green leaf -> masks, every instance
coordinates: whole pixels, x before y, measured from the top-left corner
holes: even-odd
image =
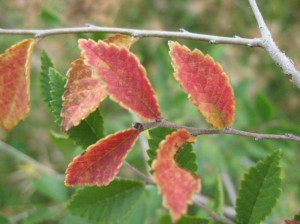
[[[91,224],[93,223],[87,220],[88,219],[81,218],[81,217],[70,214],[67,214],[65,218],[63,219],[61,223],[64,224]]]
[[[102,116],[99,109],[98,109],[92,113],[84,120],[77,126],[74,127],[67,132],[68,134],[76,143],[78,145],[85,149],[92,144],[96,142],[100,139],[104,137],[104,129],[103,124],[104,124]]]
[[[61,24],[61,20],[57,14],[53,11],[51,9],[43,8],[40,14],[41,20],[49,27],[53,27],[57,26],[56,27]]]
[[[66,161],[72,160],[70,159],[74,157],[74,151],[75,151],[77,146],[75,145],[74,141],[70,140],[68,136],[57,133],[53,131],[50,131],[50,135],[51,139],[63,155]]]
[[[84,120],[77,126],[74,127],[66,133],[76,142],[77,146],[78,145],[85,149],[90,145],[96,142],[104,136],[103,119],[99,109],[92,113]],[[56,122],[59,126],[61,122],[61,117],[60,115],[62,108],[63,103],[62,98],[64,92],[64,88],[66,81],[66,77],[62,75],[56,70],[53,68],[49,68],[50,88],[50,92],[51,98],[50,105],[51,103],[52,112],[54,115]]]
[[[184,216],[180,219],[180,220],[175,223],[178,224],[208,224],[209,222],[209,220],[207,219],[205,219],[198,217],[186,215]]]
[[[40,83],[41,81],[41,87],[43,99],[46,104],[47,102],[48,107],[51,109],[50,103],[51,99],[50,92],[50,86],[49,82],[50,80],[48,75],[48,71],[50,67],[54,67],[54,66],[50,58],[44,49],[41,54],[41,78]]]
[[[210,220],[202,218],[193,216],[185,215],[178,221],[174,224],[208,224]],[[163,215],[160,219],[159,224],[171,224],[173,223],[171,219],[170,215]]]
[[[122,224],[146,223],[146,219],[152,223],[156,223],[155,216],[157,210],[161,208],[162,200],[161,196],[158,194],[158,190],[157,187],[153,186],[147,186],[143,195],[136,206],[135,207],[126,218],[125,220],[122,220]]]
[[[267,156],[264,160],[260,161],[245,174],[238,193],[238,197],[236,205],[237,219],[240,224],[255,224],[259,223],[265,219],[271,212],[272,208],[274,207],[281,192],[281,166],[280,168],[281,150],[277,150]]]
[[[217,184],[215,194],[214,207],[214,211],[218,214],[222,215],[223,214],[224,200],[224,194],[222,181],[220,175],[219,175],[217,180]]]
[[[151,165],[153,161],[156,157],[157,150],[161,141],[165,139],[166,136],[172,133],[175,129],[160,127],[149,130],[149,134],[150,138],[148,139],[149,147],[150,147],[147,151],[149,158],[148,163],[151,167]],[[176,158],[177,163],[184,169],[185,169],[191,172],[195,175],[197,175],[197,170],[196,155],[193,151],[192,146],[191,144],[185,144],[181,150],[179,152]]]
[[[147,213],[147,199],[148,199],[146,194],[143,194],[139,201],[137,203],[134,207],[130,212],[128,216],[124,219],[123,219],[121,223],[124,224],[142,223],[146,223],[145,222],[148,216]]]
[[[46,196],[56,201],[57,202],[64,202],[67,198],[67,190],[64,186],[63,179],[59,179],[58,177],[51,175],[41,175],[41,176],[37,178],[32,180],[32,182],[36,190]]]
[[[135,207],[143,195],[144,191],[144,183],[139,181],[128,180],[120,179],[116,179],[107,186],[103,187],[86,187],[77,191],[77,192],[71,199],[68,205],[67,204],[67,209],[73,214],[85,217],[92,221],[96,221],[99,223],[107,224],[120,222],[122,219],[126,218]]]
[[[300,221],[300,213],[294,216],[294,220],[299,221]]]
[[[265,121],[269,121],[272,120],[273,116],[273,111],[272,104],[270,102],[263,94],[257,93],[255,99],[255,109],[256,113],[258,113],[261,118],[261,120]]]
[[[34,210],[31,212],[29,214],[26,218],[22,223],[23,224],[31,224],[48,223],[49,221],[54,219],[57,215],[57,213],[53,211],[52,211],[47,208],[40,206],[36,206],[35,210]]]
[[[50,67],[48,71],[49,80],[50,88],[50,94],[51,98],[50,102],[51,112],[53,113],[55,120],[55,121],[59,126],[61,122],[61,118],[60,114],[62,109],[62,102],[63,104],[62,97],[64,92],[64,88],[66,81],[66,77],[60,73],[54,68]]]

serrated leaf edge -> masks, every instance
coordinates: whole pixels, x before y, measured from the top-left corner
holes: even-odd
[[[137,204],[142,197],[145,192],[146,191],[142,191],[142,192],[140,196],[133,205],[132,204],[128,210],[127,214],[124,215],[114,222],[109,223],[102,223],[104,224],[118,224],[120,221],[129,216],[132,211],[137,205]],[[120,178],[121,179],[116,179],[114,180],[120,182],[125,181],[129,181],[133,183],[134,182],[142,185],[138,187],[144,187],[144,182],[139,181],[135,180]],[[72,196],[68,203],[67,202],[66,208],[70,207],[69,206],[77,195],[82,191],[86,189],[83,188],[78,190],[77,190]],[[78,216],[82,218],[86,218],[90,221],[94,221],[92,220],[86,216],[81,214],[78,214]],[[133,188],[130,189],[125,192],[129,192],[135,189]],[[112,196],[114,197],[109,197],[112,198],[117,197],[117,195]],[[109,187],[108,185],[106,186],[101,186],[104,187]],[[99,224],[103,224],[101,223],[103,222],[99,222]],[[91,186],[86,186],[89,187],[93,187]]]
[[[63,95],[62,96],[62,102],[63,100],[62,109],[60,115],[62,119],[61,124],[61,128],[62,126],[64,117],[62,112],[64,107],[65,102],[65,98],[64,95],[66,91],[66,87],[67,87],[69,82],[70,72],[71,72],[73,67],[77,61],[81,60],[86,61],[84,60],[83,56],[78,59],[74,60],[71,64],[71,66],[67,72],[66,77],[65,90]],[[85,115],[86,116],[82,116],[81,119],[76,122],[72,122],[72,124],[71,128],[67,129],[68,128],[63,129],[63,128],[61,129],[65,132],[69,130],[73,127],[74,127],[78,126],[81,122],[87,118],[91,113],[95,112],[103,100],[105,100],[105,99],[107,95],[107,92],[106,95],[103,95],[98,104],[90,108],[90,113]],[[102,85],[102,91],[105,91],[106,93],[106,85]],[[89,66],[92,71],[91,70],[92,74],[94,72],[91,67],[92,66]],[[86,63],[84,64],[87,66],[88,66]]]
[[[182,90],[188,94],[188,98],[197,108],[199,112],[204,118],[207,123],[213,126],[213,128],[220,129],[231,126],[233,122],[234,121],[236,108],[235,103],[235,98],[233,97],[233,115],[229,125],[224,124],[224,121],[222,120],[223,125],[221,126],[215,126],[208,121],[208,120],[201,111],[198,106],[195,99],[186,91],[181,82],[178,76],[178,68],[173,61],[171,53],[172,49],[174,45],[178,45],[184,49],[185,50],[193,54],[199,54],[204,57],[204,59],[212,60],[215,64],[223,73],[226,79],[226,82],[230,88],[232,95],[234,97],[234,92],[232,87],[228,76],[224,71],[223,67],[217,62],[209,55],[208,54],[204,55],[202,51],[196,48],[192,50],[190,50],[187,46],[183,45],[180,45],[178,42],[174,41],[168,41],[169,49],[169,54],[172,60],[171,61],[172,66],[174,69],[174,74],[173,72],[174,77],[178,83],[179,83]],[[219,116],[220,116],[220,111],[216,110]]]
[[[41,69],[40,74],[41,78],[40,85],[44,102],[47,104],[51,111],[50,99],[51,101],[51,95],[49,101],[47,101],[46,97],[45,97],[47,85],[43,82],[43,80],[47,75],[48,83],[47,83],[50,90],[49,78],[50,79],[48,74],[49,70],[50,67],[54,67],[53,63],[45,50],[42,50],[40,58],[41,62]],[[48,63],[49,62],[50,62],[50,66],[46,66],[45,63],[46,59]]]
[[[176,161],[176,159],[174,159],[174,161],[178,167],[179,167],[184,170],[188,172],[195,178],[199,180],[197,188],[197,191],[195,191],[193,195],[189,196],[191,197],[187,200],[187,205],[192,203],[193,199],[193,196],[196,192],[200,192],[201,190],[201,180],[199,176],[195,176],[191,171],[181,168]],[[163,206],[169,210],[171,214],[172,217],[174,217],[174,214],[172,208],[168,205],[167,204],[167,200],[166,198],[162,193],[161,189],[158,185],[158,193],[163,196]],[[174,130],[173,132],[165,136],[165,139],[161,141],[158,148],[160,148],[162,144],[167,141],[168,137],[174,133]],[[154,170],[155,163],[157,162],[157,157],[152,163],[152,169]],[[152,178],[153,182],[157,184],[157,179],[156,181],[155,175],[152,175]],[[179,130],[175,130],[175,132],[180,130],[184,130],[188,132],[189,133],[186,129],[177,129]],[[179,150],[181,150],[182,147],[178,147],[177,154]],[[187,209],[187,207],[184,212],[184,214],[186,213]],[[195,141],[195,137],[194,140],[192,141]]]
[[[105,41],[100,40],[97,42],[91,39],[87,39],[87,41],[91,41],[97,44],[100,42],[101,42],[105,45],[110,46],[116,49],[120,50],[124,49],[125,51],[129,53],[129,57],[134,59],[133,60],[137,63],[138,66],[143,72],[145,74],[144,79],[151,90],[153,96],[155,100],[155,105],[158,110],[160,116],[153,119],[146,118],[138,112],[133,110],[125,105],[121,102],[120,102],[112,95],[108,92],[107,92],[110,98],[115,102],[132,113],[137,114],[144,119],[149,120],[156,120],[161,119],[161,114],[160,109],[157,98],[151,83],[148,78],[147,75],[147,73],[145,67],[141,64],[139,60],[133,53],[129,51],[129,49],[125,47],[121,47],[115,44],[106,43]],[[88,59],[87,59],[85,51],[82,51],[82,54],[84,58],[84,63],[89,66],[93,67],[95,70],[96,68],[88,63]],[[152,110],[152,107],[149,108],[147,107],[153,116],[155,116],[156,113]],[[84,41],[86,41],[86,39],[80,39],[78,40],[78,44],[80,47],[80,43]],[[107,83],[103,82],[103,85],[105,86],[109,85]],[[108,87],[104,87],[105,89]]]
[[[0,123],[5,130],[9,131],[13,129],[19,122],[24,120],[28,117],[30,110],[30,75],[31,65],[31,61],[33,50],[34,47],[36,43],[34,39],[30,38],[29,39],[25,39],[11,46],[7,49],[3,52],[5,53],[0,54],[0,60],[2,60],[2,56],[3,57],[11,52],[17,47],[25,42],[29,41],[30,43],[29,48],[28,46],[27,52],[25,66],[25,80],[27,84],[26,93],[28,97],[27,107],[27,111],[25,113],[12,127],[8,127],[4,124],[2,120],[0,120]]]
[[[95,184],[88,184],[90,183],[72,185],[67,183],[66,182],[67,178],[68,178],[69,174],[68,172],[71,165],[74,161],[76,159],[82,155],[79,155],[73,158],[73,159],[69,164],[66,170],[66,174],[64,182],[65,187],[66,186],[74,187],[83,186],[97,186],[99,187],[106,186],[112,182],[115,178],[124,162],[124,161],[128,154],[131,150],[135,144],[138,138],[138,135],[127,152],[127,153],[123,155],[122,159],[121,157],[122,162],[119,164],[115,170],[114,175],[101,185]],[[101,141],[104,141],[113,136],[116,134],[124,133],[125,132],[129,130],[137,130],[135,129],[130,128],[128,129],[108,135],[104,138],[101,139],[95,143],[89,146],[85,151],[85,152],[89,150],[90,150]],[[122,143],[128,139],[127,137],[127,139],[122,142]],[[130,137],[132,137],[131,135]],[[119,144],[121,144],[120,142]]]
[[[281,172],[280,161],[282,153],[281,150],[276,150],[270,154],[266,157],[264,159],[260,160],[244,174],[244,177],[241,182],[239,192],[243,190],[243,186],[242,184],[250,174],[258,166],[264,163],[264,161],[273,156],[273,154],[277,154],[276,156],[278,159],[276,167],[277,170],[278,168]],[[270,210],[268,214],[265,215],[261,218],[260,222],[264,221],[268,215],[272,213],[272,211],[278,202],[279,196],[275,199],[275,200],[274,204]],[[236,209],[237,213],[240,208],[239,204],[237,203],[236,204]],[[282,192],[281,187],[277,188],[279,194]],[[281,174],[279,178],[280,183],[282,183],[282,179]],[[241,196],[239,194],[236,201],[236,202],[239,200]],[[238,212],[236,216],[236,217],[238,221]]]

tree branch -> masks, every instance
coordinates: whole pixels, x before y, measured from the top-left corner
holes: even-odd
[[[251,7],[257,21],[262,37],[261,47],[263,47],[273,60],[283,71],[295,85],[299,88],[300,88],[300,72],[295,68],[294,64],[291,59],[286,56],[278,47],[275,43],[271,34],[257,5],[256,0],[249,0]]]
[[[300,142],[300,137],[289,133],[283,134],[285,135],[269,134],[265,134],[249,132],[235,129],[228,127],[224,129],[201,129],[190,127],[180,125],[164,120],[160,120],[154,122],[144,123],[136,122],[132,124],[133,127],[139,130],[143,131],[152,128],[158,127],[162,127],[178,129],[184,128],[185,129],[195,136],[204,135],[217,135],[215,134],[224,135],[235,135],[244,137],[251,138],[256,141],[264,140],[268,139],[279,140],[286,140]]]
[[[36,38],[43,38],[48,36],[81,33],[118,33],[130,35],[134,37],[142,37],[147,38],[151,37],[166,38],[175,38],[195,40],[202,41],[206,41],[212,44],[226,44],[243,45],[253,47],[262,47],[269,55],[272,59],[283,71],[296,86],[300,89],[300,72],[295,67],[291,59],[286,56],[278,47],[275,43],[270,32],[265,23],[262,15],[259,10],[255,0],[249,0],[252,9],[259,26],[262,37],[260,38],[242,38],[238,36],[230,37],[219,36],[195,33],[189,32],[183,29],[179,31],[172,31],[150,30],[125,28],[109,27],[96,26],[89,24],[82,27],[72,27],[48,29],[6,29],[0,28],[0,35],[32,35]]]
[[[36,38],[43,38],[48,36],[68,34],[85,33],[118,33],[123,34],[130,35],[134,37],[147,38],[153,37],[162,38],[177,38],[195,40],[206,41],[212,44],[227,44],[244,45],[254,47],[260,47],[262,39],[257,38],[242,38],[238,36],[230,37],[201,34],[189,32],[183,29],[177,32],[175,31],[148,30],[138,29],[123,28],[109,27],[104,27],[87,24],[86,26],[82,27],[55,28],[53,29],[4,29],[0,28],[0,34],[5,35],[32,35]]]

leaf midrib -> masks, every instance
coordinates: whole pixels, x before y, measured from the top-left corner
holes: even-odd
[[[249,214],[249,218],[247,218],[248,222],[248,223],[252,223],[249,221],[252,221],[253,217],[253,212],[259,196],[261,193],[262,186],[263,186],[266,179],[266,176],[268,176],[271,168],[274,162],[277,162],[273,160],[272,161],[269,166],[268,165],[267,171],[265,176],[262,177],[264,177],[260,185],[258,193],[255,198],[255,203],[254,201],[253,205],[251,209],[251,212]]]

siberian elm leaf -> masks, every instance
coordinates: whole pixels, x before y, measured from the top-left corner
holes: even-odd
[[[50,58],[44,49],[41,54],[41,87],[43,99],[48,105],[50,109],[51,94],[50,96],[50,86],[49,81],[50,81],[48,73],[50,67],[53,67],[54,69],[54,66]]]
[[[50,92],[51,99],[50,102],[50,108],[52,113],[53,113],[55,120],[55,122],[59,125],[61,122],[61,116],[60,116],[62,108],[63,101],[62,100],[62,96],[64,91],[64,87],[66,82],[66,77],[57,71],[55,68],[51,67],[50,67],[48,71],[49,80]]]
[[[223,128],[231,125],[234,119],[235,113],[235,101],[232,88],[226,75],[221,66],[217,63],[208,55],[204,55],[200,50],[196,49],[192,51],[185,46],[181,46],[179,43],[170,41],[169,44],[170,50],[170,54],[175,72],[174,74],[175,78],[180,84],[183,90],[189,94],[189,98],[197,107],[208,123],[212,125],[215,128]]]
[[[180,220],[175,223],[176,224],[208,224],[211,222],[207,219],[201,218],[202,217],[198,217],[186,215],[184,216],[183,216]]]
[[[92,113],[84,120],[77,126],[70,129],[67,133],[71,139],[72,138],[75,141],[77,145],[83,148],[87,148],[89,145],[93,144],[97,141],[104,136],[103,129],[104,131],[103,122],[103,118],[98,108],[97,110]],[[60,125],[61,118],[60,116],[62,108],[63,103],[62,98],[64,92],[64,88],[66,81],[66,77],[61,74],[54,68],[49,68],[48,74],[50,82],[49,81],[51,101],[50,102],[50,108],[55,118],[56,124]]]
[[[72,197],[67,206],[67,209],[72,213],[88,219],[99,224],[103,224],[122,223],[122,220],[128,216],[137,205],[139,201],[144,194],[144,183],[139,181],[133,180],[116,179],[107,186],[100,187],[86,187],[77,191]]]
[[[264,159],[260,161],[245,174],[240,186],[238,193],[238,198],[236,203],[237,219],[240,224],[256,224],[261,222],[270,214],[273,207],[274,207],[281,192],[281,168],[279,164],[281,157],[281,150],[276,150],[270,154]]]
[[[149,157],[148,164],[151,166],[154,159],[156,158],[157,150],[159,147],[160,142],[165,139],[165,137],[175,131],[176,129],[167,128],[163,127],[157,127],[159,128],[154,128],[149,130],[149,137],[148,142],[150,147],[147,151],[147,153]],[[191,172],[195,175],[197,174],[197,168],[198,168],[196,160],[196,155],[193,151],[192,146],[191,144],[184,144],[182,148],[178,153],[176,156],[176,161],[179,165],[182,168]]]
[[[91,186],[95,185],[99,186],[108,185],[118,173],[121,166],[126,156],[136,141],[139,135],[140,131],[135,129],[128,129],[108,136],[100,140],[93,145],[89,146],[83,154],[76,157],[73,160],[69,165],[66,172],[65,185],[70,186],[84,186],[86,185]]]
[[[153,88],[147,78],[145,69],[140,63],[134,54],[130,52],[127,48],[118,46],[114,44],[108,44],[103,41],[94,42],[93,40],[79,40],[79,46],[81,49],[85,59],[85,63],[95,68],[101,80],[106,86],[107,93],[111,98],[122,106],[136,113],[144,119],[152,120],[156,120],[161,117],[159,107],[155,97]]]
[[[30,85],[30,62],[33,48],[35,41],[32,39],[26,39],[12,46],[0,55],[0,68],[1,72],[0,77],[0,123],[4,129],[9,130],[13,129],[19,122],[27,117],[30,110],[30,105],[29,107],[30,99],[29,87]]]
[[[74,127],[70,129],[67,133],[71,139],[73,139],[76,143],[78,145],[85,149],[86,148],[100,139],[104,137],[104,128],[103,124],[104,124],[103,118],[99,109],[95,109],[97,110],[92,113],[84,120],[77,126]]]
[[[204,218],[193,216],[188,215],[184,215],[176,222],[174,224],[209,224],[210,222],[210,220]],[[170,216],[167,214],[166,214],[162,216],[159,221],[159,224],[173,224],[172,220]]]
[[[160,187],[160,192],[163,196],[164,200],[164,206],[169,209],[174,220],[178,220],[181,216],[185,214],[187,210],[188,203],[190,203],[192,198],[193,194],[200,191],[200,178],[193,176],[190,172],[183,169],[177,164],[174,158],[184,143],[188,142],[189,143],[195,141],[195,138],[188,133],[185,129],[181,129],[173,132],[169,135],[160,143],[159,148],[157,152],[157,159],[153,161],[152,165],[154,172],[153,177],[153,181]]]
[[[74,126],[76,126],[83,120],[91,113],[95,111],[99,105],[106,97],[106,93],[104,87],[101,83],[98,77],[94,73],[91,67],[84,64],[84,59],[81,57],[73,62],[72,65],[67,74],[67,81],[63,98],[63,104],[61,113],[62,121],[61,127],[63,131],[67,131]]]

